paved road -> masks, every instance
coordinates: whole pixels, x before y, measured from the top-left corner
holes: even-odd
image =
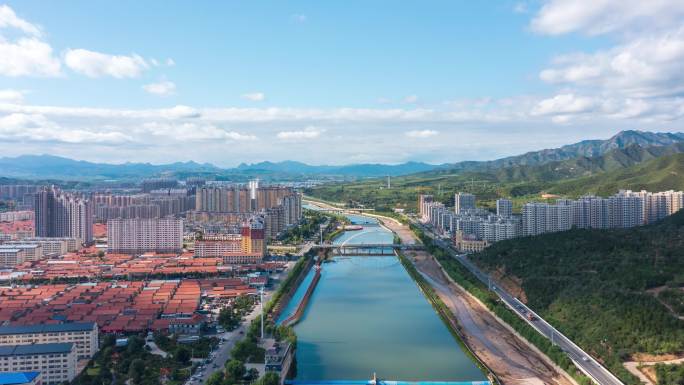
[[[447,241],[445,241],[436,236],[428,227],[418,222],[412,222],[419,226],[432,238],[436,245],[447,251],[462,264],[481,281],[497,294],[506,305],[541,334],[550,339],[563,350],[576,365],[597,383],[601,385],[624,385],[620,380],[593,358],[585,352],[546,321],[521,302],[504,290],[485,273],[478,268],[463,254],[458,254]],[[536,319],[532,321],[527,318],[528,314],[533,314]]]
[[[214,372],[223,370],[226,362],[230,359],[230,352],[238,341],[244,338],[251,323],[255,319],[261,315],[261,307],[258,303],[254,308],[252,312],[245,316],[244,321],[233,331],[215,335],[223,340],[216,351],[211,353],[209,363],[204,364],[204,369],[195,373],[200,375],[197,380],[189,379],[184,385],[197,385],[206,383],[206,381]],[[264,291],[264,295],[263,300],[266,305],[275,291],[270,291]],[[279,280],[289,272],[289,269],[276,275],[272,278]]]

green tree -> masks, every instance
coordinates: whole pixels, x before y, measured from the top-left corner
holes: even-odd
[[[231,359],[226,365],[226,377],[230,383],[234,383],[242,381],[244,376],[246,372],[246,369],[243,362],[235,359]]]
[[[145,371],[145,362],[141,359],[137,358],[132,360],[129,366],[128,375],[133,384],[140,384]]]
[[[223,371],[218,371],[213,373],[209,376],[207,380],[206,385],[221,385],[223,384],[224,376]]]
[[[280,381],[279,375],[276,373],[272,372],[268,372],[262,377],[253,384],[258,385],[279,385]]]
[[[178,363],[185,364],[189,363],[191,358],[191,352],[186,348],[182,346],[178,346],[176,350],[174,356],[175,359]]]

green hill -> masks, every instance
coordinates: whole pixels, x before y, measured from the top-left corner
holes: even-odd
[[[619,189],[623,189],[660,191],[672,189],[679,190],[684,189],[684,154],[680,153],[655,159],[624,169],[615,171],[558,183],[551,187],[548,191],[553,193],[567,195],[580,195],[588,193],[599,195],[611,195]]]
[[[590,353],[600,358],[616,373],[630,379],[620,364],[635,353],[662,354],[684,352],[684,320],[678,318],[684,315],[684,210],[656,224],[636,228],[619,230],[576,230],[533,237],[520,238],[497,243],[483,252],[471,256],[478,265],[501,276],[504,282],[514,283],[522,289],[529,305]]]
[[[540,193],[545,192],[577,196],[589,193],[612,194],[621,188],[644,188],[658,190],[677,188],[684,183],[684,178],[674,182],[658,168],[678,157],[674,156],[684,152],[684,143],[676,143],[665,146],[652,146],[644,147],[634,144],[608,151],[602,155],[591,157],[580,157],[536,165],[519,165],[508,167],[495,167],[472,171],[436,170],[392,178],[392,189],[386,189],[386,179],[371,179],[358,182],[326,184],[306,191],[307,195],[336,202],[346,202],[351,201],[381,210],[396,207],[414,208],[420,193],[434,194],[440,200],[448,203],[456,190],[474,192],[483,205],[493,205],[493,201],[500,197],[514,197],[518,204],[531,200],[538,200]],[[648,163],[657,160],[664,163]],[[632,175],[639,178],[632,180]]]

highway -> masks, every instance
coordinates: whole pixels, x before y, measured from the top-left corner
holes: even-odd
[[[464,254],[460,254],[447,242],[436,236],[428,227],[414,220],[413,224],[419,226],[430,237],[436,245],[448,252],[474,275],[494,292],[514,312],[536,330],[561,348],[575,364],[578,368],[599,385],[624,385],[620,380],[568,338],[524,304],[504,290],[487,274],[482,271],[469,260]],[[528,319],[528,314],[533,315],[533,320]]]

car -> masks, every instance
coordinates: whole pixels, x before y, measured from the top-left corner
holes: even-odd
[[[584,356],[583,355],[582,359],[584,362],[588,362],[589,361],[588,357]]]

